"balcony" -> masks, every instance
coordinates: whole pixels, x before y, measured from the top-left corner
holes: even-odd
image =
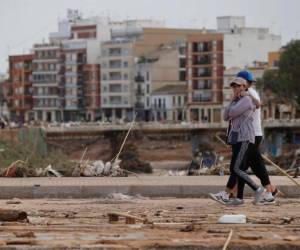
[[[135,104],[135,108],[138,109],[144,109],[145,107],[144,103],[140,102],[136,102]]]
[[[193,89],[196,90],[203,90],[212,89],[212,81],[208,80],[200,80],[198,81],[194,81],[193,84]]]
[[[195,57],[193,61],[193,64],[196,65],[204,65],[211,64],[212,62],[211,58],[207,56],[208,57]]]
[[[122,52],[120,48],[113,48],[115,49],[110,49],[108,55],[111,56],[121,56],[122,54]]]
[[[194,43],[193,46],[193,52],[198,53],[207,52],[211,52],[212,50],[212,42],[200,42],[198,43]]]
[[[113,60],[115,61],[110,61],[109,64],[109,68],[115,68],[113,69],[117,68],[121,68],[122,66],[122,64],[120,60]]]
[[[135,82],[139,82],[137,83],[141,82],[145,82],[145,78],[141,75],[138,75],[134,78]]]
[[[209,78],[207,77],[212,77],[212,72],[210,71],[207,71],[203,72],[199,73],[201,72],[195,72],[193,75],[193,77],[198,78],[205,77]]]

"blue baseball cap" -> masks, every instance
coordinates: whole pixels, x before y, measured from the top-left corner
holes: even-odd
[[[240,71],[236,76],[236,77],[240,77],[248,81],[249,82],[254,82],[256,81],[255,78],[254,78],[252,73],[248,71]]]

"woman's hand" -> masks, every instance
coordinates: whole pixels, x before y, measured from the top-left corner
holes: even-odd
[[[246,96],[250,96],[249,92],[248,92],[244,90],[243,89],[240,93],[240,95],[241,97]]]

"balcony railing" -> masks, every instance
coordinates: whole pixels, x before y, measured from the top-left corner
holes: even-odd
[[[143,76],[139,75],[138,75],[134,78],[135,80],[135,82],[145,82],[145,78]]]

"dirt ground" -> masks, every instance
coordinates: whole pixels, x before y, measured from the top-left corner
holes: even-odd
[[[233,230],[233,235],[227,249],[300,249],[300,199],[279,199],[277,205],[261,206],[254,206],[249,199],[243,207],[226,207],[208,199],[177,199],[173,198],[155,199],[150,199],[142,197],[128,197],[120,195],[112,198],[79,200],[69,199],[49,199],[21,200],[21,204],[7,204],[7,200],[0,200],[0,208],[11,208],[23,210],[28,213],[28,222],[0,222],[0,249],[7,249],[222,249],[231,229]],[[107,213],[112,211],[127,212],[137,216],[146,217],[153,224],[143,224],[139,222],[132,225],[126,224],[122,217],[119,222],[113,224],[109,223]],[[245,214],[247,218],[247,224],[218,224],[219,217],[225,214]]]

